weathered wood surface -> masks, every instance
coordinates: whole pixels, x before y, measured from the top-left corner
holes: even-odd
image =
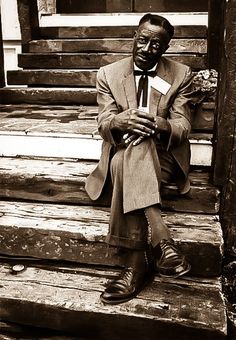
[[[8,71],[7,73],[8,85],[42,85],[47,86],[45,85],[56,86],[71,86],[75,87],[84,86],[88,86],[95,87],[97,71],[98,70],[46,70],[40,69],[42,70],[20,70]]]
[[[0,171],[0,196],[7,198],[27,199],[40,201],[82,204],[95,204],[88,197],[85,191],[84,186],[85,180],[89,173],[93,170],[97,163],[95,162],[82,162],[43,160],[39,160],[8,158],[1,158],[0,161],[1,166]],[[210,213],[217,213],[219,208],[219,192],[215,187],[208,184],[208,180],[203,175],[193,172],[191,176],[192,187],[190,193],[186,196],[180,196],[177,192],[175,186],[170,186],[163,188],[163,204],[166,209],[183,212]],[[109,204],[104,199],[97,204]]]
[[[0,321],[0,339],[3,340],[14,340],[18,339],[23,340],[27,340],[31,339],[38,340],[78,340],[78,337],[72,336],[63,332],[55,331],[52,330],[35,327],[22,325],[3,321]],[[80,338],[80,340],[86,340],[81,338]]]
[[[76,105],[96,105],[96,90],[93,88],[50,88],[52,87],[44,88],[10,88],[8,87],[0,90],[0,103],[5,104],[20,104],[25,103],[32,104],[59,105],[63,104]]]
[[[98,68],[102,66],[106,65],[124,58],[130,55],[129,53],[52,53],[42,53],[38,54],[28,53],[18,54],[18,66],[25,69],[38,68],[52,69],[50,68],[69,69],[92,68]],[[206,55],[190,54],[165,54],[171,59],[180,62],[189,66],[193,69],[197,70],[206,68],[207,59]]]
[[[2,201],[0,204],[0,253],[11,256],[27,256],[45,259],[50,259],[63,260],[94,264],[107,265],[120,265],[120,258],[116,256],[115,250],[110,250],[109,255],[107,253],[107,246],[105,242],[105,238],[108,232],[109,214],[109,209],[96,207],[67,205],[56,205],[39,203],[7,202]],[[223,251],[223,241],[220,223],[215,215],[184,214],[174,213],[163,213],[163,218],[165,222],[169,227],[173,238],[186,256],[192,267],[191,274],[203,277],[212,276],[218,276],[221,271],[221,266]]]
[[[101,303],[99,297],[108,279],[114,277],[114,272],[93,269],[90,271],[85,268],[54,268],[50,270],[28,266],[26,270],[18,275],[12,275],[10,266],[3,264],[0,268],[0,300],[1,306],[0,317],[7,321],[54,329],[92,338],[115,339],[127,338],[132,339],[146,339],[148,333],[149,339],[156,339],[156,334],[162,339],[171,339],[174,333],[179,340],[201,339],[225,340],[226,332],[226,319],[225,308],[218,281],[197,282],[193,279],[167,280],[156,278],[154,282],[147,287],[134,299],[126,303],[114,306],[106,306]]]
[[[41,37],[44,38],[60,39],[63,38],[67,39],[80,38],[133,38],[137,26],[102,26],[66,27],[40,27]],[[175,26],[175,31],[174,38],[207,38],[207,26],[192,25],[192,26],[183,25],[181,26]]]
[[[207,12],[208,6],[208,1],[206,0],[198,0],[197,2],[193,0],[183,1],[176,2],[176,0],[168,0],[167,2],[162,0],[163,1],[149,0],[144,1],[142,0],[135,0],[134,3],[134,8],[135,12],[144,12],[144,13],[148,11],[157,12]]]
[[[127,53],[132,52],[133,42],[132,38],[105,38],[101,39],[86,39],[42,40],[34,40],[29,43],[29,53],[39,53],[66,52],[70,53],[79,52],[104,52]],[[168,53],[198,53],[203,54],[207,53],[207,43],[206,39],[172,39],[170,43],[170,47],[168,49]]]
[[[223,192],[221,209],[222,225],[225,233],[226,243],[226,249],[231,255],[236,256],[236,214],[235,210],[236,198],[236,186],[235,182],[236,174],[236,103],[235,99],[236,95],[236,70],[235,66],[236,60],[236,42],[234,38],[236,31],[236,0],[225,1],[224,24],[221,28],[224,33],[224,38],[222,42],[221,49],[220,77],[217,102],[217,110],[215,138],[216,142],[215,155],[214,182],[223,187]]]
[[[10,129],[13,132],[16,121],[34,120],[36,125],[42,121],[57,121],[59,125],[63,122],[67,122],[85,119],[88,120],[94,120],[98,114],[98,106],[70,105],[63,106],[57,105],[52,106],[44,105],[46,106],[36,105],[0,105],[0,114],[1,118],[0,123],[0,131],[6,131]],[[212,102],[204,102],[193,114],[192,127],[193,131],[204,131],[211,132],[213,128],[214,118],[214,112],[215,104]],[[69,73],[69,78],[72,76],[73,71],[55,71],[56,79],[58,75],[62,80],[66,78],[67,73]],[[94,74],[94,78],[96,78],[95,72],[87,71],[78,72],[78,73],[74,78],[75,82],[78,75],[78,79],[86,78],[89,73]],[[49,71],[42,71],[42,78],[46,72],[45,77],[50,81],[54,82],[53,78],[54,72]],[[37,76],[41,77],[41,75],[36,73],[39,71],[29,71],[28,75],[30,78],[32,73],[32,80],[37,78]],[[10,71],[13,72],[20,72],[20,75],[28,71]],[[91,85],[96,85],[91,78]],[[10,128],[11,121],[14,122]],[[66,127],[64,127],[66,132]]]
[[[21,33],[22,51],[27,52],[28,50],[28,42],[34,39],[38,39],[40,36],[39,22],[38,15],[38,11],[37,0],[17,0],[18,10],[18,15],[20,26]]]
[[[10,134],[16,132],[29,135],[30,133],[39,135],[42,133],[55,134],[57,133],[75,137],[79,134],[92,135],[97,129],[97,123],[96,118],[98,114],[98,106],[85,106],[81,105],[73,106],[44,106],[28,106],[24,105],[20,106],[8,105],[9,106],[0,105],[1,118],[0,123],[0,131],[3,133],[8,133]],[[196,132],[190,136],[196,140],[203,140],[207,141],[212,139],[212,133],[202,133]],[[200,130],[202,122],[208,119],[208,112],[204,108],[195,114],[201,117],[198,118],[199,126]],[[209,128],[209,125],[205,127],[207,132]],[[209,122],[213,118],[210,116]]]

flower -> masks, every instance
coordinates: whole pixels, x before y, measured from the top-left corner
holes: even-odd
[[[199,99],[196,100],[196,103],[202,102],[203,100],[208,101],[215,101],[218,77],[218,73],[216,70],[212,69],[204,69],[206,70],[201,70],[194,76],[193,81],[193,89],[195,94]]]

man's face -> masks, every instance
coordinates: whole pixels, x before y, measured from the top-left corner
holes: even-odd
[[[139,26],[134,38],[133,51],[133,55],[134,61],[137,67],[141,69],[146,70],[153,68],[158,61],[161,56],[166,50],[169,46],[168,45],[170,39],[168,34],[165,29],[159,26],[153,25],[148,22],[146,22]]]

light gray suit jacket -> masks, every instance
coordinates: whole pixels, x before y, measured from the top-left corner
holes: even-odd
[[[191,84],[192,76],[190,68],[188,66],[172,61],[162,56],[157,67],[157,76],[172,85],[166,95],[164,95],[153,87],[151,88],[149,109],[150,114],[161,116],[169,121],[171,128],[171,132],[170,137],[167,141],[163,139],[163,144],[172,154],[181,169],[177,184],[181,190],[185,185],[188,180],[188,175],[190,159],[190,150],[188,138],[191,128],[191,113],[189,104],[192,97],[192,88]],[[97,101],[99,106],[98,123],[98,130],[104,141],[102,147],[102,153],[98,165],[92,173],[88,176],[85,187],[87,192],[91,199],[95,200],[99,198],[102,192],[109,171],[110,155],[112,147],[116,142],[110,128],[110,124],[113,116],[129,108],[137,108],[137,94],[133,70],[133,57],[128,57],[117,62],[110,64],[99,69],[97,77]]]

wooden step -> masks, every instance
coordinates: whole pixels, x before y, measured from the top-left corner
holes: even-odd
[[[97,124],[95,117],[97,114],[97,106],[84,107],[84,106],[53,108],[45,107],[24,106],[14,106],[8,105],[6,108],[3,104],[0,108],[1,109],[0,134],[0,154],[6,156],[28,156],[51,157],[57,157],[98,160],[101,154],[101,148],[102,140],[97,131]],[[191,165],[211,166],[212,146],[211,140],[212,135],[208,133],[199,133],[193,132],[190,138],[192,152],[191,159]],[[204,121],[208,119],[208,115],[199,113]],[[199,116],[199,124],[202,121]]]
[[[29,53],[56,53],[60,52],[65,53],[88,52],[97,52],[130,53],[132,52],[133,44],[133,39],[127,38],[107,38],[99,39],[78,39],[38,40],[34,40],[29,43]],[[168,49],[168,53],[192,53],[203,54],[207,53],[207,39],[188,39],[172,39],[170,43],[170,47]]]
[[[89,26],[77,27],[79,26],[71,27],[40,27],[40,36],[43,38],[59,39],[88,38],[133,38],[137,26],[130,25],[128,26],[123,25],[121,26],[93,26]],[[175,31],[174,38],[207,38],[207,26],[203,25],[186,25],[182,25],[175,26]]]
[[[68,104],[71,105],[96,105],[96,90],[93,88],[60,88],[56,87],[32,88],[21,88],[17,87],[15,88],[7,87],[0,90],[0,104],[20,104],[24,103],[41,105],[39,104],[54,105]]]
[[[105,242],[105,238],[108,232],[109,214],[109,209],[96,207],[72,205],[65,205],[7,201],[0,201],[0,254],[12,256],[24,256],[52,260],[64,260],[89,264],[112,265],[121,265],[120,260],[113,248],[107,253],[107,246]],[[223,242],[221,226],[216,215],[194,214],[167,212],[163,214],[163,219],[170,229],[171,235],[178,245],[179,249],[184,253],[191,264],[191,275],[206,277],[220,275],[223,252]]]
[[[95,87],[96,80],[97,70],[59,70],[55,69],[45,70],[41,69],[39,70],[15,70],[7,72],[7,79],[8,85],[39,85],[48,86],[46,85],[55,86],[67,86],[78,87],[82,86],[91,87]]]
[[[154,282],[148,286],[134,299],[126,303],[114,306],[103,305],[100,301],[99,297],[108,279],[113,278],[116,272],[77,267],[53,266],[52,268],[29,265],[24,272],[17,275],[12,275],[11,266],[2,264],[0,268],[0,301],[1,305],[0,318],[7,321],[64,331],[81,337],[107,339],[148,339],[156,339],[157,334],[160,339],[172,339],[174,333],[177,340],[201,339],[208,340],[222,340],[226,338],[226,318],[225,307],[221,291],[220,281],[216,280],[199,280],[188,278],[177,280],[171,280],[156,278]]]
[[[23,53],[18,55],[18,66],[27,69],[37,68],[54,69],[63,69],[98,68],[102,66],[106,65],[124,58],[130,55],[129,53],[42,53],[38,54],[30,53]],[[177,61],[190,66],[194,70],[204,69],[207,68],[207,56],[203,54],[204,55],[194,54],[177,54],[165,54],[171,59]]]
[[[3,340],[14,340],[18,339],[23,340],[27,340],[31,339],[38,340],[78,340],[78,337],[73,336],[62,332],[37,327],[27,326],[9,322],[1,321],[0,322],[0,339]],[[80,338],[80,340],[86,340],[81,338]]]
[[[51,202],[69,203],[89,205],[95,204],[88,197],[84,188],[85,180],[88,175],[95,167],[98,162],[85,162],[56,160],[9,158],[4,157],[0,159],[0,197],[28,200]],[[170,185],[163,187],[163,204],[164,208],[173,211],[215,214],[219,209],[219,190],[215,187],[209,184],[208,173],[196,171],[190,174],[190,179],[192,184],[191,191],[187,196],[180,196],[177,192],[175,185]],[[96,203],[102,205],[109,203],[103,199]]]
[[[79,120],[94,120],[98,114],[98,106],[68,105],[63,106],[57,105],[34,105],[26,104],[14,105],[10,104],[2,105],[0,103],[0,114],[1,118],[0,123],[0,128],[1,134],[4,130],[7,133],[15,131],[25,131],[25,133],[30,133],[29,128],[33,126],[33,125],[38,126],[42,123],[46,125],[50,124],[51,128],[47,131],[56,131],[56,125],[57,123],[57,128],[61,126],[60,132],[68,132],[68,124],[72,123],[75,124]],[[192,131],[211,132],[213,131],[215,102],[203,102],[193,114],[192,125]],[[53,79],[54,72],[59,75],[61,79],[66,78],[67,71],[46,70],[41,72],[46,74],[48,80]],[[40,77],[41,70],[40,72],[31,70],[32,71],[10,71],[13,72],[19,72],[28,75],[30,79],[37,78],[37,73]],[[78,78],[86,77],[88,71],[78,71]],[[74,133],[78,132],[78,126],[75,127]],[[25,129],[21,129],[24,125]]]
[[[82,28],[91,27],[97,27],[97,29],[106,26],[112,27],[123,26],[137,26],[140,20],[144,13],[106,13],[104,14],[100,14],[98,15],[94,14],[88,15],[90,14],[81,15],[83,14],[72,14],[74,15],[67,14],[63,15],[54,14],[49,16],[47,15],[42,15],[40,19],[40,27],[55,27],[59,28],[78,27]],[[179,12],[177,13],[163,13],[165,18],[170,21],[177,31],[178,27],[189,26],[203,26],[208,27],[208,13],[204,12],[204,13],[193,12],[189,13],[183,13]]]

